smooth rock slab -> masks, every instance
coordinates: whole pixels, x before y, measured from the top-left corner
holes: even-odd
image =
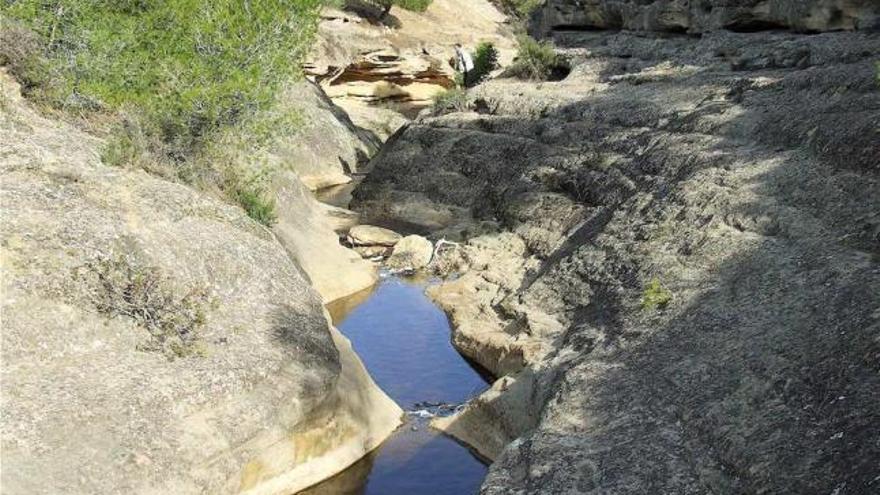
[[[402,239],[401,235],[391,230],[380,227],[369,225],[359,225],[352,228],[349,232],[349,239],[352,245],[357,246],[394,246]]]

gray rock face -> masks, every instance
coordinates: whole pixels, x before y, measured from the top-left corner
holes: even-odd
[[[329,326],[320,297],[271,232],[248,218],[241,209],[141,172],[101,164],[99,140],[67,125],[47,120],[22,101],[16,85],[0,71],[0,132],[4,136],[0,168],[2,292],[2,384],[0,439],[3,453],[2,490],[8,494],[235,493],[287,494],[331,476],[377,446],[400,423],[401,410],[372,383],[346,339]]]
[[[422,197],[425,209],[463,209],[470,213],[432,233],[436,238],[457,232],[467,244],[444,252],[432,265],[464,273],[430,292],[452,314],[458,348],[497,373],[517,375],[507,391],[502,383],[442,427],[496,455],[499,439],[517,438],[499,454],[482,489],[483,494],[600,493],[872,493],[880,460],[878,409],[880,358],[880,103],[875,64],[880,51],[877,34],[708,33],[701,38],[577,32],[556,38],[572,61],[573,71],[565,81],[539,84],[496,79],[471,93],[484,113],[459,113],[417,121],[393,138],[374,161],[374,170],[355,192],[356,204],[369,211],[381,198]],[[507,402],[519,397],[528,405],[525,412]]]
[[[549,0],[535,14],[532,20],[532,30],[542,36],[554,30],[613,29],[700,33],[721,29],[745,32],[773,29],[791,29],[801,31],[871,30],[880,28],[880,4],[872,0],[661,0],[652,1],[632,0]]]

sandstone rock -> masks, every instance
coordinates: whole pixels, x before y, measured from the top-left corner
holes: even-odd
[[[482,456],[493,461],[499,457],[507,445],[534,428],[537,424],[544,391],[537,389],[534,373],[527,369],[518,375],[499,378],[489,389],[467,403],[464,408],[449,416],[435,418],[431,422],[431,426],[464,442],[475,447]]]
[[[336,473],[378,445],[400,422],[401,411],[372,382],[345,339],[329,326],[320,298],[271,232],[249,219],[241,209],[146,174],[100,164],[101,141],[65,124],[51,122],[27,106],[5,73],[0,72],[0,132],[4,136],[0,165],[2,296],[2,399],[0,403],[3,468],[0,480],[4,492],[36,494],[189,493],[291,493]]]
[[[330,100],[320,87],[307,80],[287,86],[282,92],[276,105],[282,111],[295,111],[298,116],[297,127],[292,133],[277,140],[271,151],[286,166],[295,172],[306,187],[313,190],[349,182],[351,173],[359,171],[377,149],[380,143],[374,135],[355,126],[347,115]]]
[[[399,270],[418,270],[427,266],[431,261],[433,250],[433,246],[431,242],[423,237],[416,235],[411,235],[403,238],[395,245],[392,254],[386,262],[386,266],[392,269]]]
[[[275,180],[274,191],[278,221],[272,228],[279,240],[305,272],[314,287],[327,303],[350,295],[370,287],[379,279],[376,268],[364,260],[356,253],[339,244],[339,239],[323,208],[292,172],[279,173]]]
[[[375,266],[361,259],[358,254],[340,245],[334,230],[347,220],[334,215],[326,206],[319,203],[300,178],[329,177],[342,171],[340,163],[346,156],[350,158],[363,151],[356,146],[362,142],[359,132],[321,92],[320,88],[310,83],[301,83],[295,87],[286,89],[276,106],[268,112],[301,111],[311,116],[294,135],[275,135],[266,145],[242,138],[234,129],[229,129],[223,141],[226,148],[235,151],[228,153],[230,166],[242,171],[245,176],[266,176],[268,181],[267,192],[274,201],[277,220],[272,228],[278,239],[305,273],[327,303],[362,290],[375,283],[378,278]],[[290,162],[295,159],[299,166]]]
[[[394,231],[380,227],[369,225],[360,225],[352,227],[348,234],[351,244],[357,246],[383,246],[390,247],[395,245],[401,240],[402,236]]]
[[[481,491],[484,495],[559,493],[859,493],[876,478],[878,424],[874,419],[880,383],[875,364],[880,357],[876,293],[880,293],[878,172],[880,109],[875,63],[880,51],[880,39],[868,32],[819,34],[707,32],[700,37],[573,31],[556,33],[555,40],[574,65],[565,81],[539,84],[496,79],[472,91],[492,111],[421,119],[399,132],[375,158],[372,172],[356,190],[354,206],[366,215],[393,209],[395,198],[417,197],[433,207],[465,210],[450,225],[493,221],[501,231],[465,239],[457,264],[465,273],[430,290],[452,319],[455,346],[496,373],[532,373],[534,395],[500,383],[442,427],[496,458]],[[664,310],[642,304],[655,277],[673,296]],[[509,422],[518,410],[537,414],[534,424]],[[670,2],[639,2],[640,9],[660,8]],[[524,344],[539,350],[526,357]],[[518,435],[500,454],[501,444]]]
[[[533,15],[532,32],[543,37],[553,31],[595,29],[618,29],[677,32],[706,32],[721,29],[744,32],[778,29],[790,29],[805,31],[871,30],[880,26],[880,6],[876,2],[841,0],[749,0],[733,2],[722,0],[689,1],[685,0],[663,0],[648,2],[633,0],[549,0]]]
[[[387,247],[379,245],[373,245],[371,246],[356,246],[352,249],[359,254],[362,258],[369,259],[373,259],[379,257],[385,257],[389,255],[392,250]]]
[[[307,74],[321,84],[338,105],[348,112],[357,125],[370,130],[384,140],[422,109],[430,106],[434,95],[453,85],[454,72],[448,61],[453,55],[453,43],[472,48],[482,41],[490,41],[500,50],[500,62],[505,65],[512,60],[516,47],[515,38],[505,23],[506,19],[489,0],[434,0],[425,12],[419,13],[393,8],[388,18],[394,28],[369,22],[351,11],[326,10],[319,26],[317,43],[305,68]]]

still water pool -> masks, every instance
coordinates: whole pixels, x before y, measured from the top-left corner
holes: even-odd
[[[377,384],[408,413],[405,424],[377,450],[342,473],[302,493],[308,495],[464,495],[477,493],[488,467],[468,449],[429,427],[429,414],[445,414],[455,406],[478,394],[488,386],[486,379],[457,352],[450,343],[450,329],[446,315],[424,295],[425,284],[394,277],[385,277],[372,291],[338,303],[329,308],[337,327],[348,337]]]

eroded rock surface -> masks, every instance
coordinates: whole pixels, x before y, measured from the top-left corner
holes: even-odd
[[[453,43],[459,43],[472,50],[480,41],[490,41],[498,48],[501,62],[506,63],[512,59],[516,44],[504,17],[488,0],[434,0],[425,12],[420,13],[394,8],[384,21],[365,18],[352,11],[325,10],[319,29],[317,44],[306,67],[306,73],[320,83],[339,106],[343,108],[358,125],[370,130],[384,140],[422,109],[431,105],[433,96],[453,86],[454,70],[448,62],[454,54]]]
[[[225,493],[288,494],[337,473],[378,445],[400,422],[401,410],[376,387],[343,337],[330,327],[320,298],[271,232],[248,218],[241,209],[139,171],[105,166],[100,161],[100,141],[67,125],[49,121],[29,108],[5,73],[0,73],[0,130],[4,139],[0,168],[2,299],[2,481],[3,493],[40,494],[73,493]]]
[[[497,459],[483,487],[482,494],[597,493],[872,493],[878,480],[880,369],[880,102],[875,63],[880,53],[880,35],[868,33],[798,34],[709,32],[700,37],[568,31],[555,39],[572,61],[573,71],[564,81],[538,84],[498,79],[471,92],[482,113],[459,113],[418,120],[394,137],[375,159],[373,172],[355,191],[355,205],[364,215],[404,221],[405,212],[394,208],[394,197],[417,201],[424,211],[464,211],[431,228],[431,236],[462,239],[462,247],[445,250],[431,266],[460,276],[433,289],[431,295],[449,311],[455,327],[454,343],[467,355],[507,379],[442,426]],[[850,6],[871,9],[872,2],[849,2]]]
[[[618,29],[699,33],[725,29],[733,31],[748,32],[776,29],[791,29],[811,32],[880,29],[880,4],[871,0],[699,0],[662,0],[650,1],[628,0],[548,0],[543,8],[538,9],[533,19],[532,30],[541,35],[562,30],[585,30]]]
[[[375,135],[354,125],[346,113],[334,104],[320,87],[308,80],[288,85],[279,97],[278,108],[297,111],[297,128],[289,135],[283,136],[274,143],[272,152],[294,171],[305,186],[312,190],[343,184],[351,181],[351,174],[360,171],[381,144]]]
[[[315,187],[350,181],[350,173],[375,150],[375,137],[355,126],[341,110],[313,83],[302,81],[285,88],[275,105],[266,111],[272,113],[297,112],[302,126],[288,135],[275,131],[267,143],[257,142],[239,134],[236,129],[227,129],[223,140],[225,149],[232,150],[222,157],[248,176],[270,178],[266,193],[274,203],[276,218],[271,228],[278,239],[327,303],[371,287],[379,279],[375,267],[362,259],[357,253],[339,244],[335,230],[345,227],[356,221],[356,215],[348,211],[319,203],[309,186]]]

